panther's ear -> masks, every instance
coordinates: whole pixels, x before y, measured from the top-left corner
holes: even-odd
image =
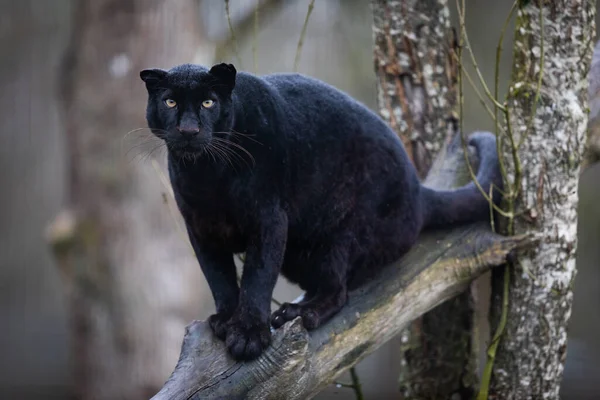
[[[167,71],[160,69],[145,69],[140,72],[140,77],[146,84],[147,90],[154,89],[167,75]]]
[[[235,86],[236,74],[237,72],[235,68],[232,64],[221,63],[215,65],[210,69],[209,73],[214,76],[225,89],[231,92]]]

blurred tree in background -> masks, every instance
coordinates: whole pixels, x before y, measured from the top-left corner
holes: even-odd
[[[172,197],[163,170],[164,153],[143,149],[145,142],[160,146],[145,127],[144,113],[146,98],[145,90],[139,79],[139,71],[147,66],[198,61],[194,57],[202,39],[197,1],[189,0],[173,2],[138,0],[77,1],[73,7],[73,25],[59,80],[70,174],[67,186],[67,206],[52,226],[51,239],[68,293],[75,384],[78,399],[137,399],[147,397],[154,393],[177,358],[183,329],[200,311],[203,289],[197,266],[182,230],[178,231],[179,215],[169,210]],[[154,169],[122,150],[132,146],[128,135],[135,136]]]

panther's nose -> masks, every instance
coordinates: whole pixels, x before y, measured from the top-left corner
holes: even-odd
[[[200,131],[198,127],[190,126],[181,126],[181,125],[177,127],[177,128],[181,135],[185,137],[186,138],[192,138],[197,135]]]

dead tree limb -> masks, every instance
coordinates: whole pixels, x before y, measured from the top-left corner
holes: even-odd
[[[235,362],[228,354],[224,343],[215,338],[205,322],[194,322],[187,328],[179,361],[172,375],[153,400],[207,399],[219,398],[302,399],[312,397],[342,373],[395,336],[411,322],[433,308],[465,290],[473,279],[494,266],[502,264],[511,252],[530,243],[529,237],[505,237],[492,233],[487,223],[460,227],[450,231],[439,231],[426,233],[401,261],[389,266],[363,287],[351,293],[348,303],[340,313],[322,327],[310,333],[304,330],[301,321],[297,319],[274,332],[272,345],[258,360],[246,363]],[[431,186],[450,180],[456,181],[458,175],[464,174],[464,159],[458,140],[450,148],[442,151],[443,161],[435,163],[428,181]]]
[[[504,237],[493,234],[484,224],[457,229],[451,232],[436,232],[424,236],[411,253],[400,262],[390,266],[375,280],[351,295],[348,305],[326,325],[310,334],[305,331],[299,318],[274,333],[273,343],[258,360],[247,363],[238,363],[229,357],[224,343],[215,338],[205,322],[195,321],[187,328],[179,362],[171,377],[153,400],[166,400],[219,398],[302,399],[312,397],[342,373],[389,340],[412,321],[446,300],[462,292],[472,280],[493,266],[503,263],[511,251],[527,242],[525,237]]]

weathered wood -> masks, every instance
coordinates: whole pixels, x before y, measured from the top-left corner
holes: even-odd
[[[306,332],[298,319],[274,332],[273,343],[261,357],[250,363],[238,363],[231,359],[223,342],[215,338],[205,322],[194,322],[187,329],[179,362],[171,377],[153,400],[203,399],[212,398],[302,399],[312,397],[342,373],[396,335],[412,321],[438,305],[462,292],[472,280],[490,268],[503,263],[512,251],[527,244],[529,240],[525,237],[505,237],[492,233],[487,222],[458,228],[448,231],[438,231],[426,233],[402,260],[386,268],[371,281],[350,294],[348,303],[340,313],[320,328],[310,333]],[[459,140],[455,140],[443,153],[445,162],[434,163],[428,183],[432,186],[465,173],[464,160]]]
[[[491,233],[488,227],[484,224],[464,227],[448,232],[432,232],[424,236],[410,253],[400,262],[388,267],[374,280],[351,294],[348,305],[327,324],[309,334],[303,329],[299,318],[274,332],[272,345],[259,359],[248,363],[239,363],[230,358],[223,342],[215,338],[205,322],[194,322],[187,328],[178,365],[169,380],[153,400],[225,398],[296,399],[310,398],[344,371],[393,337],[409,323],[437,305],[463,291],[473,279],[491,267],[503,263],[512,250],[528,242],[524,237],[510,238]]]

